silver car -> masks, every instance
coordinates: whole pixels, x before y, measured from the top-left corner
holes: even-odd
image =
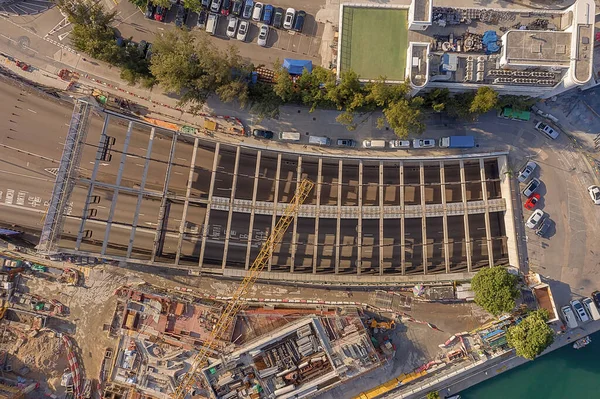
[[[291,29],[294,22],[296,12],[294,8],[289,8],[286,10],[285,19],[284,17],[283,27],[288,30]]]
[[[413,142],[413,146],[415,149],[422,148],[432,148],[436,146],[436,143],[434,139],[414,139]]]
[[[269,26],[265,24],[263,24],[260,28],[260,29],[257,42],[259,46],[266,47],[269,33]]]
[[[536,129],[545,135],[549,138],[554,140],[554,139],[558,138],[559,134],[557,131],[548,125],[542,122],[538,122],[535,127]]]
[[[236,32],[238,23],[238,18],[229,16],[229,19],[226,34],[228,37],[233,38],[236,36]]]
[[[519,182],[523,183],[527,181],[531,176],[532,172],[537,168],[537,164],[533,161],[529,161],[525,166],[519,173],[517,178]]]
[[[236,38],[241,41],[245,41],[248,33],[249,23],[248,21],[241,21],[238,30]]]
[[[410,140],[390,140],[389,143],[389,147],[392,148],[402,148],[407,149],[405,148],[410,148]]]
[[[533,178],[525,188],[522,193],[527,198],[537,190],[541,184],[540,180],[536,178]]]
[[[579,300],[574,300],[570,301],[571,305],[575,311],[575,313],[580,321],[582,322],[586,322],[590,320],[588,315],[583,306]]]

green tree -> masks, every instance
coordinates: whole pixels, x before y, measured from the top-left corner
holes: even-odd
[[[503,266],[495,266],[493,267],[481,269],[473,278],[471,284],[475,294],[475,302],[493,315],[498,315],[505,312],[509,312],[513,310],[515,306],[515,300],[518,296],[520,292],[516,289],[517,277],[511,274]]]
[[[498,101],[497,108],[502,109],[506,107],[509,107],[516,111],[528,111],[538,100],[528,96],[508,95],[503,95],[498,97]]]
[[[328,80],[326,87],[327,93],[326,98],[335,105],[338,110],[342,110],[348,108],[352,105],[353,109],[357,108],[356,99],[362,97],[364,101],[364,96],[362,96],[362,88],[357,74],[351,70],[341,72],[340,80],[338,83],[333,79]]]
[[[279,115],[279,108],[282,103],[281,97],[276,94],[271,85],[260,82],[249,86],[248,99],[250,106],[250,111],[260,119],[267,118],[277,118]]]
[[[377,107],[384,108],[388,105],[394,102],[407,97],[410,91],[410,86],[405,82],[401,84],[389,84],[385,82],[386,78],[384,77],[379,77],[378,79],[367,84],[364,90],[367,94],[365,99],[366,103],[371,104]]]
[[[186,8],[193,12],[197,12],[201,11],[202,7],[202,5],[201,0],[183,0],[183,3]]]
[[[489,112],[491,110],[496,108],[498,101],[498,93],[489,86],[481,86],[476,92],[470,107],[470,112],[474,114],[481,114]]]
[[[332,102],[328,98],[326,88],[335,83],[335,76],[332,71],[316,65],[310,73],[304,68],[303,74],[295,81],[300,94],[302,103],[311,107],[309,112],[313,112],[318,107],[328,107],[332,106]]]
[[[515,348],[518,355],[527,359],[533,360],[554,342],[554,332],[551,327],[547,324],[548,317],[548,313],[544,308],[530,313],[519,324],[510,326],[506,334],[507,342],[510,347]]]
[[[474,92],[465,92],[463,93],[459,93],[453,96],[451,101],[448,102],[446,109],[449,115],[458,118],[466,120],[471,120],[475,117],[471,112],[471,106],[475,95]]]
[[[397,136],[401,138],[405,138],[411,133],[421,134],[426,127],[422,121],[422,114],[420,108],[424,100],[420,97],[416,97],[409,100],[404,98],[395,101],[389,104],[383,111],[386,120],[389,125],[394,131]],[[383,125],[382,117],[378,122],[378,126],[380,129]]]
[[[438,391],[431,391],[427,393],[426,399],[440,399],[440,396]]]
[[[163,7],[167,7],[167,8],[171,6],[172,4],[170,0],[152,0],[153,4],[159,6]]]
[[[290,75],[287,69],[283,68],[283,67],[280,63],[275,71],[275,83],[273,87],[275,94],[279,96],[283,102],[287,103],[293,101],[295,94],[294,84]]]
[[[424,105],[432,109],[436,112],[441,112],[446,109],[446,105],[450,102],[450,94],[447,88],[441,89],[437,88],[429,92],[424,95]]]
[[[341,124],[346,126],[347,130],[352,131],[356,129],[357,125],[354,120],[354,113],[348,110],[341,113],[336,117],[336,121]]]

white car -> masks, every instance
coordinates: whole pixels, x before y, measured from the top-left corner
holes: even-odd
[[[292,28],[293,25],[296,12],[294,8],[289,8],[286,10],[285,19],[284,17],[283,27],[288,30]]]
[[[538,122],[535,126],[536,129],[547,136],[549,138],[554,140],[554,139],[558,138],[559,134],[558,132],[551,127],[546,124],[542,122]]]
[[[238,18],[234,17],[229,17],[226,33],[227,36],[231,38],[235,38],[238,22]]]
[[[266,47],[269,33],[269,26],[265,24],[263,24],[260,28],[257,43],[259,46]]]
[[[537,163],[533,161],[529,161],[525,166],[519,173],[517,178],[519,182],[523,183],[527,181],[530,177],[533,172],[537,167]]]
[[[210,11],[217,13],[220,11],[221,5],[221,0],[214,0],[211,2]]]
[[[252,15],[252,20],[259,22],[260,22],[262,15],[263,8],[263,4],[259,2],[255,3]]]
[[[528,184],[522,192],[523,195],[528,198],[535,192],[537,191],[541,184],[540,180],[536,178],[533,178]]]
[[[422,148],[432,148],[436,146],[436,143],[434,139],[414,139],[413,142],[413,146],[415,149]]]
[[[249,27],[249,22],[247,21],[241,21],[238,30],[236,40],[245,41],[248,33]]]
[[[390,140],[389,143],[389,147],[392,148],[410,148],[410,140]]]
[[[588,315],[583,306],[579,300],[574,300],[570,301],[571,305],[575,311],[575,313],[580,321],[585,323],[586,322],[590,320]]]
[[[544,217],[545,213],[541,210],[540,209],[536,209],[528,219],[526,223],[526,227],[533,229],[537,226]]]
[[[574,314],[573,315],[573,311],[569,305],[566,305],[561,308],[561,310],[566,323],[569,328],[573,329],[578,327],[578,324]]]
[[[588,187],[588,191],[595,205],[600,205],[600,187],[595,185],[593,185]]]

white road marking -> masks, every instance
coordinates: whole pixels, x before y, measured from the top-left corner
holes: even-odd
[[[37,114],[37,112],[31,109],[28,109],[28,111],[33,112],[31,113]]]

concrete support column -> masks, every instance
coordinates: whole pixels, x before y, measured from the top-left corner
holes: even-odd
[[[175,264],[179,264],[180,260],[182,246],[188,209],[189,205],[189,198],[191,193],[191,189],[192,185],[196,158],[199,140],[195,137],[193,150],[188,177],[186,191],[186,198],[184,204],[182,217],[181,222],[179,228],[179,234],[177,251],[176,255]]]
[[[362,238],[363,234],[362,229],[362,194],[363,172],[363,163],[361,159],[359,162],[358,185],[358,205],[359,213],[357,231],[357,274],[360,275],[362,270]]]
[[[383,275],[384,238],[384,166],[382,161],[380,161],[379,166],[379,209],[380,213],[379,226],[379,275]]]
[[[422,254],[424,274],[427,274],[427,262],[428,256],[427,245],[427,241],[426,220],[427,222],[426,213],[425,183],[424,170],[424,166],[423,162],[419,162],[420,178],[420,191],[421,195],[422,217],[422,246]]]
[[[218,166],[220,147],[220,143],[217,142],[216,144],[212,167],[210,184],[209,188],[207,208],[204,223],[202,227],[202,242],[200,250],[199,261],[199,266],[201,270],[204,258],[206,243],[208,232],[208,225],[210,218],[210,213],[212,201],[217,170]]]
[[[399,168],[399,174],[400,196],[400,232],[401,260],[401,274],[404,275],[406,274],[406,257],[405,248],[406,244],[405,239],[405,212],[404,189],[404,168],[403,161],[400,161]]]
[[[282,157],[280,152],[277,158],[277,162],[275,182],[273,208],[272,222],[271,229],[269,233],[272,233],[275,228],[277,220],[277,206],[278,202],[279,184],[281,169],[281,163]],[[268,270],[270,273],[272,266],[272,256],[268,263]]]
[[[489,265],[490,267],[494,265],[493,248],[491,229],[489,210],[488,198],[488,194],[486,181],[485,170],[485,165],[484,160],[482,157],[480,160],[480,172],[482,188],[483,198],[485,205],[485,214],[484,212],[486,235],[486,242],[488,251]]]
[[[468,210],[467,206],[466,189],[466,180],[464,166],[464,162],[461,158],[460,163],[461,192],[462,197],[464,217],[465,238],[465,242],[467,258],[467,262],[468,272],[472,272],[472,252],[469,225]]]
[[[448,233],[448,228],[447,205],[446,192],[445,171],[444,162],[440,160],[440,171],[441,193],[441,197],[443,209],[443,219],[444,249],[445,267],[446,273],[450,273],[450,247]]]
[[[339,273],[340,258],[341,220],[341,214],[342,192],[343,163],[343,162],[340,158],[338,166],[338,191],[337,200],[338,198],[337,207],[337,219],[335,253],[335,274]]]
[[[253,233],[253,227],[255,215],[255,210],[259,179],[260,170],[261,154],[260,149],[257,154],[256,164],[254,178],[253,194],[252,201],[252,207],[250,217],[246,255],[245,264],[245,269],[248,270],[250,262],[251,250],[252,241]]]
[[[241,147],[237,145],[234,167],[230,197],[229,206],[228,216],[226,228],[226,235],[225,240],[224,251],[222,261],[222,270],[224,270],[226,265],[228,252],[228,248],[230,239],[231,227],[234,204],[235,194],[236,189],[239,166],[239,162],[241,151]]]
[[[292,233],[291,254],[291,259],[290,272],[294,272],[295,258],[296,253],[297,249],[297,233],[298,215],[297,211],[294,216]],[[298,156],[297,169],[296,187],[299,187],[302,175],[302,156]]]
[[[313,274],[317,274],[317,265],[318,261],[317,258],[318,254],[319,220],[320,204],[320,200],[322,185],[322,158],[318,158],[318,170],[316,192],[316,204],[315,227],[314,232],[315,230],[313,249]]]

